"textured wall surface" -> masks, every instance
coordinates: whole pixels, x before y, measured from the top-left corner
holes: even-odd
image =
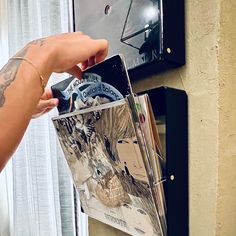
[[[236,235],[236,170],[235,172],[236,164],[236,105],[235,54],[236,45],[235,38],[236,21],[233,18],[235,14],[235,0],[195,0],[188,0],[186,3],[186,38],[187,60],[186,66],[158,75],[147,78],[141,81],[135,81],[133,85],[134,91],[141,91],[163,85],[183,89],[187,92],[189,99],[189,186],[190,194],[189,198],[190,202],[190,236],[231,236]],[[91,236],[108,235],[123,235],[121,234],[109,234],[105,225],[93,222],[90,227]],[[91,232],[96,232],[95,228],[101,230],[99,235]]]
[[[219,77],[217,56],[218,52],[219,22],[219,5],[216,0],[200,1],[192,1],[186,1],[186,36],[187,62],[185,67],[135,83],[135,89],[140,90],[163,85],[183,89],[187,92],[189,100],[189,188],[190,194],[189,198],[190,204],[190,236],[211,236],[215,235],[216,221],[216,202],[218,167],[218,124],[219,120],[218,103],[218,82]]]
[[[228,1],[221,0],[220,30],[219,51],[219,82],[220,87],[219,100],[219,110],[220,114],[219,119],[219,167],[217,213],[217,236],[236,236],[236,155],[236,15],[235,17],[236,9],[236,0],[226,0]]]

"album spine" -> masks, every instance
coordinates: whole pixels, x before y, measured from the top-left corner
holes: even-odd
[[[166,231],[163,227],[163,223],[161,219],[162,218],[160,215],[158,210],[159,206],[157,197],[157,186],[156,188],[153,172],[151,166],[151,164],[148,150],[146,140],[142,131],[141,126],[138,115],[136,110],[134,96],[135,95],[131,94],[130,95],[126,97],[127,102],[129,106],[131,117],[137,138],[137,139],[140,149],[144,165],[147,173],[147,177],[150,185],[150,189],[153,202],[155,206],[155,210],[157,218],[157,222],[160,227],[161,231],[161,235],[165,236],[166,235]]]

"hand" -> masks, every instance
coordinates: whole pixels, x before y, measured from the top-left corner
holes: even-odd
[[[58,105],[59,100],[57,98],[53,98],[52,92],[51,89],[47,88],[41,97],[34,112],[32,116],[32,118],[36,118],[50,111],[55,107]]]
[[[68,72],[77,77],[81,78],[81,70],[86,68],[105,59],[108,49],[108,44],[106,40],[95,40],[79,32],[74,33],[70,33],[53,36],[33,41],[28,44],[19,52],[14,56],[21,60],[9,60],[7,64],[0,70],[0,148],[0,171],[13,153],[22,138],[32,116],[36,117],[47,112],[58,104],[58,100],[53,99],[50,91],[47,90],[42,96],[42,89],[41,78],[46,84],[52,72]],[[79,68],[78,64],[82,65]]]
[[[52,36],[46,38],[35,40],[29,43],[23,50],[18,53],[26,52],[26,57],[33,61],[38,67],[40,72],[44,75],[46,74],[49,77],[52,72],[67,72],[78,78],[82,78],[82,71],[105,59],[107,55],[108,49],[108,43],[105,39],[97,40],[91,39],[89,36],[85,35],[80,32],[74,33],[69,33]],[[51,90],[46,90],[46,92],[42,95],[32,116],[32,118],[38,117],[49,111],[53,108],[58,105],[58,100],[52,98],[52,94]]]
[[[36,40],[29,43],[26,48],[22,50],[20,53],[24,50],[27,50],[25,56],[36,64],[40,72],[48,79],[52,72],[68,72],[76,77],[81,78],[81,71],[95,64],[104,60],[107,55],[108,51],[108,44],[107,40],[101,39],[97,40],[93,39],[86,35],[80,32],[76,32],[74,33],[69,33],[52,36],[45,38]],[[15,55],[20,57],[21,55]]]

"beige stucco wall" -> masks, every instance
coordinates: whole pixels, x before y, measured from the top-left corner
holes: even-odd
[[[189,198],[190,202],[190,236],[236,236],[236,124],[235,120],[236,114],[236,90],[235,69],[236,65],[235,56],[235,51],[236,47],[235,36],[236,23],[233,17],[236,13],[235,6],[236,0],[186,0],[186,37],[187,59],[186,66],[133,83],[133,87],[135,91],[139,91],[163,85],[183,89],[187,92],[189,100],[189,186],[190,194]],[[106,226],[96,221],[90,221],[90,236],[99,236],[124,236],[119,231],[113,230]]]
[[[219,83],[220,87],[219,100],[219,151],[218,170],[219,175],[218,179],[217,223],[217,236],[236,236],[236,0],[226,0],[228,1],[221,0],[220,28],[219,53]]]

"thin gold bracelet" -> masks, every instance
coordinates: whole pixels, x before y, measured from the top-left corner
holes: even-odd
[[[45,80],[41,73],[39,71],[36,65],[28,59],[24,57],[12,57],[8,60],[22,60],[27,62],[28,63],[35,69],[39,76],[41,80],[41,84],[44,92],[46,85],[46,84]]]

